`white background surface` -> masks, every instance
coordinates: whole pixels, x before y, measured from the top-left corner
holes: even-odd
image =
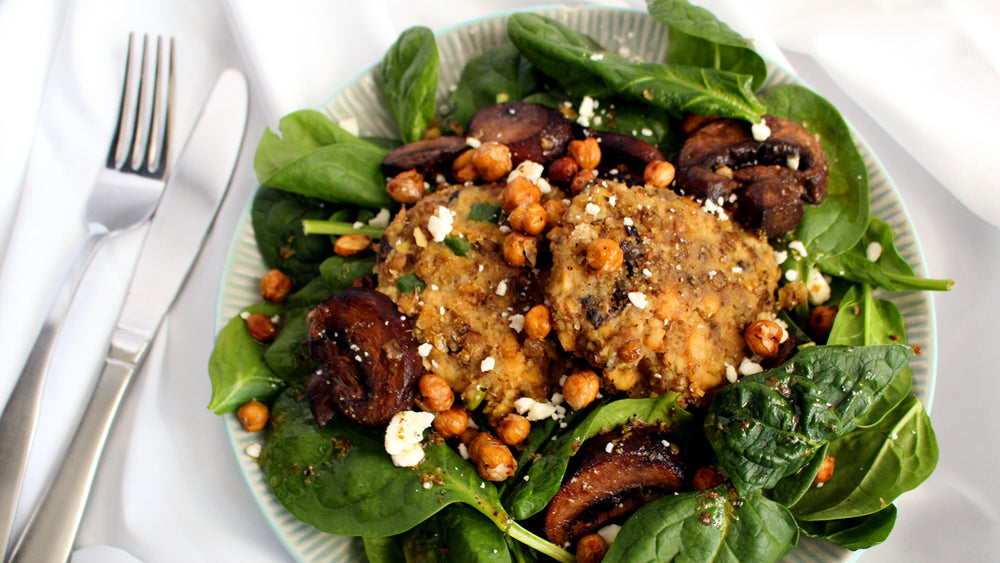
[[[82,210],[104,156],[114,119],[128,30],[171,34],[177,39],[177,144],[184,138],[219,71],[229,66],[245,69],[253,87],[247,140],[232,189],[204,253],[158,337],[145,369],[132,387],[109,442],[78,540],[77,561],[285,561],[289,558],[265,522],[238,473],[221,420],[205,408],[211,393],[205,367],[212,345],[217,287],[230,235],[253,190],[252,152],[263,129],[291,110],[317,105],[376,61],[401,30],[420,23],[439,30],[475,17],[537,4],[529,1],[271,0],[0,0],[0,404],[5,403],[64,270],[85,235]],[[812,55],[834,79],[817,74],[798,54],[787,58],[802,77],[837,105],[883,161],[916,225],[929,275],[958,281],[952,293],[936,295],[938,376],[932,416],[942,452],[938,469],[925,485],[899,500],[900,516],[890,541],[867,552],[862,561],[994,561],[1000,559],[1000,482],[995,477],[999,443],[993,414],[1000,387],[993,365],[1000,271],[1000,214],[994,133],[1000,126],[1000,5],[990,0],[819,0],[706,0],[701,2],[775,58],[781,48]],[[14,531],[20,530],[70,435],[92,387],[142,234],[141,230],[112,241],[97,258],[62,335],[45,390],[43,413]],[[645,9],[640,0],[603,3]]]

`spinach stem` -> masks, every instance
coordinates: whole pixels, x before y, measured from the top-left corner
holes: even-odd
[[[904,284],[915,290],[940,291],[947,291],[951,289],[955,281],[948,279],[933,279],[897,274],[886,271],[886,275],[891,281]]]
[[[506,531],[514,539],[558,561],[565,563],[573,563],[577,560],[570,552],[552,543],[537,536],[523,527],[515,521],[511,519],[509,522],[509,526]]]
[[[385,228],[368,225],[357,225],[354,223],[309,219],[302,220],[303,233],[307,235],[333,235],[362,234],[376,239],[380,238],[384,232]]]

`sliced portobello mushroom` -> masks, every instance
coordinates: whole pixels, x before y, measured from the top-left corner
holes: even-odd
[[[571,546],[580,538],[609,524],[621,520],[644,504],[664,494],[689,488],[689,479],[684,461],[671,433],[666,429],[656,425],[629,425],[589,439],[573,457],[573,467],[568,471],[561,487],[550,503],[545,516],[545,533],[549,540],[558,545]]]
[[[641,174],[648,163],[655,160],[667,160],[661,151],[651,144],[631,135],[607,131],[600,131],[589,128],[584,128],[582,133],[583,137],[593,137],[600,143],[602,154],[602,167],[608,168],[623,165]]]
[[[446,173],[450,171],[452,162],[460,153],[469,148],[465,138],[456,136],[442,136],[437,138],[417,141],[405,144],[391,151],[385,158],[382,164],[384,173],[388,176],[393,176],[408,170],[415,170],[427,176],[439,173]]]
[[[484,142],[493,141],[504,144],[510,149],[512,164],[516,166],[527,159],[544,165],[565,153],[567,144],[573,139],[573,125],[559,110],[542,105],[520,101],[509,101],[481,108],[470,121],[466,130],[466,136]]]
[[[409,324],[388,297],[372,289],[357,287],[341,291],[327,298],[307,315],[310,356],[321,365],[307,380],[306,396],[317,424],[322,427],[338,413],[364,426],[381,426],[388,423],[394,413],[411,408],[415,399],[415,384],[421,374],[422,363],[417,350],[418,343],[411,333]]]

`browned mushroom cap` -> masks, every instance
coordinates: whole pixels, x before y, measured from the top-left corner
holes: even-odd
[[[641,172],[650,161],[657,160],[666,160],[665,156],[653,145],[634,136],[608,131],[599,131],[587,128],[583,132],[584,136],[596,138],[601,145],[602,155],[602,165],[607,166],[627,165]]]
[[[568,471],[559,492],[553,497],[545,516],[545,532],[550,541],[558,545],[566,546],[614,521],[622,519],[645,503],[666,493],[685,489],[688,480],[684,463],[676,446],[672,445],[673,435],[657,426],[638,426],[610,432],[588,440],[573,458],[576,467]]]
[[[770,237],[795,228],[801,219],[805,203],[818,204],[826,197],[829,162],[818,137],[796,123],[767,115],[763,119],[771,132],[766,140],[756,141],[752,135],[750,122],[734,119],[717,119],[694,129],[683,145],[677,159],[676,186],[684,192],[715,201],[728,199],[731,194],[737,194],[739,210],[748,225],[762,230]]]
[[[542,105],[519,101],[511,101],[485,107],[479,110],[470,121],[466,130],[467,136],[483,142],[494,141],[507,145],[511,154],[512,163],[515,167],[525,159],[544,164],[565,153],[566,146],[573,137],[573,125],[559,110]]]
[[[312,358],[322,364],[307,382],[307,398],[318,425],[323,426],[337,413],[365,426],[379,426],[387,423],[396,412],[410,408],[415,400],[415,385],[422,368],[416,341],[407,322],[390,299],[377,291],[364,288],[350,288],[329,297],[308,314],[308,340]]]
[[[395,149],[387,155],[382,164],[384,172],[389,176],[393,176],[403,171],[415,169],[425,175],[450,172],[452,162],[456,156],[469,147],[464,137],[450,136],[443,136],[432,139],[422,140],[409,143]]]

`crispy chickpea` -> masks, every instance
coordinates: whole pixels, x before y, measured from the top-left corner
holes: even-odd
[[[568,145],[568,152],[577,163],[581,169],[588,170],[596,169],[601,160],[601,149],[597,140],[591,137],[581,140],[572,140]]]
[[[830,480],[834,474],[835,468],[835,458],[827,455],[824,459],[818,472],[814,479],[814,484],[821,484]]]
[[[446,439],[462,435],[468,427],[469,417],[468,413],[463,407],[457,406],[453,407],[438,413],[436,415],[432,424],[435,431]]]
[[[505,145],[494,141],[489,141],[482,144],[473,151],[472,164],[481,179],[488,182],[496,181],[506,176],[512,169],[512,162],[509,148]]]
[[[818,336],[824,337],[830,334],[837,312],[837,308],[832,306],[825,306],[821,305],[814,308],[810,315],[809,324],[814,333]]]
[[[503,418],[498,424],[496,428],[497,435],[502,442],[508,445],[515,445],[524,441],[530,433],[531,425],[527,418],[515,413],[510,413]]]
[[[261,313],[255,313],[250,315],[246,319],[246,323],[248,331],[251,337],[260,342],[269,342],[277,335],[277,327],[270,317]]]
[[[512,212],[518,207],[523,205],[540,203],[541,197],[541,192],[537,185],[528,179],[522,176],[518,176],[506,184],[500,195],[500,199],[503,210],[508,213]]]
[[[276,302],[284,301],[290,292],[292,287],[292,282],[290,278],[278,269],[272,269],[263,276],[260,281],[260,289],[262,297],[267,301]]]
[[[744,332],[744,338],[747,345],[754,354],[763,358],[772,358],[778,354],[780,345],[784,332],[783,328],[774,321],[766,320],[759,320],[750,324]]]
[[[566,203],[560,199],[551,199],[546,201],[542,204],[547,216],[547,228],[552,228],[560,223],[567,209]]]
[[[598,563],[602,561],[610,547],[608,543],[603,537],[596,533],[592,533],[581,537],[577,544],[575,554],[577,563]]]
[[[340,256],[351,256],[362,252],[370,248],[372,240],[368,236],[360,234],[349,234],[338,237],[334,243],[334,253]]]
[[[461,183],[473,182],[479,179],[478,173],[473,165],[473,160],[475,149],[470,149],[457,156],[452,164],[452,171],[454,179]]]
[[[588,266],[597,272],[598,276],[607,273],[614,272],[622,266],[624,258],[623,252],[618,243],[613,240],[606,238],[597,238],[588,245],[586,258]]]
[[[725,481],[725,477],[713,466],[702,466],[697,469],[692,479],[692,487],[696,490],[708,490],[720,485]]]
[[[549,165],[548,174],[548,178],[550,182],[560,185],[565,186],[569,185],[573,178],[580,169],[579,165],[573,157],[569,156],[563,156],[552,161]]]
[[[260,402],[255,400],[251,400],[241,406],[237,411],[237,416],[246,432],[258,432],[264,429],[269,419],[269,410],[267,406]]]
[[[575,195],[583,191],[590,182],[594,180],[597,176],[594,170],[579,170],[573,177],[570,183],[570,192]]]
[[[470,459],[476,463],[478,473],[484,479],[496,482],[503,481],[516,473],[517,464],[508,446],[489,433],[481,432],[474,438],[469,446]]]
[[[655,188],[667,188],[673,182],[675,174],[675,168],[673,164],[667,161],[653,160],[648,163],[644,170],[644,182],[649,185]]]
[[[432,373],[426,373],[418,380],[418,389],[421,397],[418,400],[418,404],[424,411],[437,413],[450,409],[454,402],[454,393],[445,379],[439,375]]]
[[[536,262],[538,254],[538,239],[518,232],[511,232],[505,236],[502,250],[505,261],[510,265],[516,267],[529,266],[533,267]]]
[[[562,390],[563,398],[573,409],[578,410],[583,409],[596,399],[599,391],[600,383],[599,376],[593,370],[584,370],[575,373],[568,376],[563,383]]]
[[[551,320],[551,312],[548,306],[544,304],[539,304],[531,308],[525,315],[524,330],[528,337],[535,340],[544,340],[550,332],[552,327]]]
[[[537,202],[519,206],[511,212],[508,219],[511,227],[516,230],[529,235],[537,235],[543,232],[547,223],[547,214],[543,206]]]
[[[386,186],[386,190],[389,196],[394,200],[400,203],[407,204],[412,204],[422,198],[426,189],[424,176],[414,169],[401,172],[389,180]]]

